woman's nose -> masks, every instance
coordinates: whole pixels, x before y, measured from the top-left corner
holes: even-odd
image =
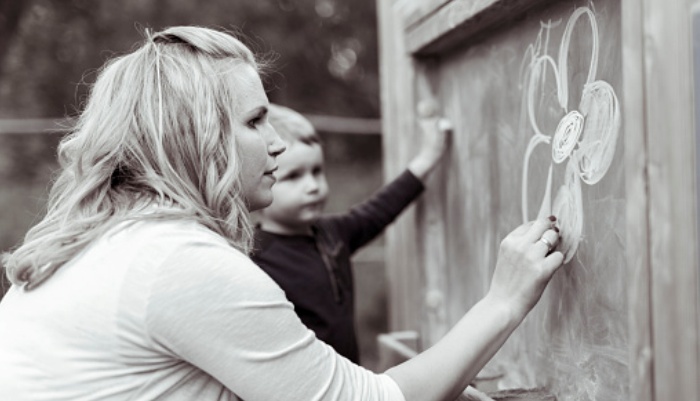
[[[268,153],[273,156],[278,156],[283,153],[286,149],[286,145],[277,132],[271,125],[270,128],[270,138],[268,146]]]

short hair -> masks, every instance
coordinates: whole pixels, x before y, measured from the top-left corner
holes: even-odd
[[[260,66],[250,49],[229,33],[196,26],[178,26],[155,33],[147,31],[144,43],[131,53],[112,59],[100,70],[74,131],[62,140],[59,149],[60,174],[51,188],[46,216],[26,234],[24,243],[12,253],[3,255],[3,263],[12,282],[30,289],[43,282],[93,240],[118,222],[137,218],[177,218],[197,221],[223,237],[233,246],[246,253],[251,249],[253,229],[241,190],[240,159],[231,130],[237,112],[234,105],[238,91],[231,87],[239,65],[249,65],[259,71]],[[176,206],[147,216],[138,212],[153,203]]]
[[[296,142],[301,142],[309,145],[314,143],[319,144],[321,143],[320,137],[311,122],[300,113],[288,107],[272,103],[269,105],[268,118],[270,123],[284,141],[290,145]]]

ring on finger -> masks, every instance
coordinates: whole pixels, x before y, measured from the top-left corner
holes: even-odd
[[[553,247],[553,244],[547,238],[543,237],[542,237],[537,241],[540,241],[544,243],[547,247],[549,252]]]

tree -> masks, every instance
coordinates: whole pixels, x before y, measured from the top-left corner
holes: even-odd
[[[379,107],[375,2],[371,0],[269,0],[247,1],[215,0],[200,1],[182,0],[0,0],[0,118],[57,118],[77,115],[97,69],[110,57],[126,52],[142,37],[144,28],[160,29],[172,25],[199,25],[239,30],[243,40],[259,54],[275,57],[272,69],[264,79],[270,99],[306,113],[361,117],[378,117]],[[0,250],[7,250],[20,242],[23,235],[42,212],[48,182],[56,167],[55,154],[58,135],[0,135],[0,214]],[[377,154],[378,148],[374,152],[356,151],[347,154]],[[330,148],[337,148],[335,140]]]
[[[0,4],[22,4],[26,9],[21,18],[13,22],[18,28],[2,62],[4,73],[0,82],[0,117],[59,117],[76,113],[88,87],[76,85],[85,80],[89,85],[95,74],[83,75],[100,67],[109,56],[127,51],[142,37],[144,27],[160,28],[178,24],[191,24],[228,28],[237,27],[246,42],[261,53],[277,53],[273,71],[265,80],[272,99],[309,113],[367,117],[377,117],[379,113],[375,6],[373,0],[346,2],[339,0],[262,0],[254,2],[215,0],[196,2],[189,0],[42,0],[22,1],[0,0]]]
[[[11,42],[19,24],[24,9],[27,4],[27,1],[7,0],[0,0],[0,60],[4,59],[8,47]],[[2,66],[0,63],[0,77],[2,72]]]

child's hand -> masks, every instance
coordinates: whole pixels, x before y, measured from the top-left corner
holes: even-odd
[[[409,163],[408,168],[415,176],[423,181],[436,165],[439,161],[443,159],[449,144],[452,131],[452,126],[448,119],[442,118],[438,115],[438,108],[434,100],[420,102],[418,113],[422,139],[419,153]]]

